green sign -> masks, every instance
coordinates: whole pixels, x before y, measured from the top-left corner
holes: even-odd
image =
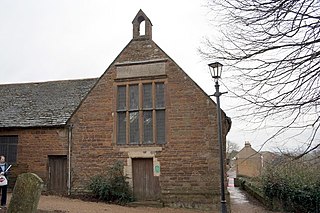
[[[160,173],[160,165],[156,165],[154,169],[155,169],[155,173]]]

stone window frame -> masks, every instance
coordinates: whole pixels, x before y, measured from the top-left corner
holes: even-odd
[[[167,111],[166,107],[167,101],[167,80],[162,78],[156,79],[147,79],[145,80],[139,79],[127,81],[116,82],[115,85],[114,97],[115,97],[114,111],[115,117],[114,121],[115,137],[115,144],[119,146],[138,146],[163,145],[167,144]],[[139,97],[139,105],[137,110],[134,110],[139,112],[139,143],[130,143],[130,119],[129,115],[130,111],[129,106],[129,87],[133,85],[138,85]],[[144,137],[143,133],[144,131],[143,127],[144,123],[143,118],[143,112],[152,110],[152,117],[153,125],[152,129],[153,138],[152,143],[144,143]],[[157,140],[157,133],[156,112],[159,111],[164,111],[164,141],[160,143]],[[143,85],[147,84],[152,84],[152,109],[143,109]],[[118,117],[121,112],[126,112],[126,124],[125,139],[125,143],[119,143],[118,139],[119,135],[118,136],[119,124]],[[155,99],[156,87],[156,83],[162,83],[164,86],[164,107],[158,108],[155,107],[156,97]],[[126,109],[118,110],[118,88],[124,86],[126,87]]]

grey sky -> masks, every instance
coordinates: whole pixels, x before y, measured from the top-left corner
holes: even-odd
[[[132,38],[132,27],[131,22],[139,9],[143,10],[151,20],[153,24],[153,39],[165,51],[190,75],[197,72],[205,72],[202,70],[198,70],[201,63],[206,67],[206,62],[200,61],[196,48],[200,45],[201,38],[205,35],[206,21],[205,13],[201,7],[201,1],[118,1],[92,0],[88,1],[74,0],[61,1],[39,0],[13,0],[9,1],[0,1],[0,54],[1,76],[0,83],[43,81],[62,79],[94,77],[100,76],[118,54]]]
[[[153,23],[153,39],[197,84],[208,94],[214,94],[214,84],[209,74],[207,65],[210,61],[203,61],[197,52],[202,40],[206,36],[215,34],[215,29],[209,25],[208,12],[204,0],[178,0],[174,1],[170,0],[155,1],[147,0],[119,0],[115,1],[95,0],[0,0],[0,84],[31,82],[99,77],[132,38],[132,21],[139,9],[143,10]],[[227,138],[243,147],[245,140],[249,140],[256,149],[263,140],[261,136],[266,133],[255,133],[242,131],[245,124],[233,120],[233,126]],[[222,96],[221,103],[227,114],[232,117],[232,111],[228,111],[226,104],[228,100],[227,96]]]

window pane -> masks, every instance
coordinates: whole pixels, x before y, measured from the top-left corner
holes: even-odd
[[[139,92],[138,85],[130,85],[129,88],[130,97],[129,95],[130,101],[130,110],[137,110],[139,105],[138,106],[139,102]]]
[[[6,161],[10,164],[16,163],[17,153],[18,136],[0,136],[0,154],[4,155],[6,157]]]
[[[157,135],[157,142],[158,144],[162,144],[166,143],[165,138],[165,110],[160,110],[156,111],[156,123],[157,127],[156,125]]]
[[[5,144],[1,143],[0,146],[0,151],[1,155],[6,155],[4,156],[8,159],[9,156],[7,156],[7,149],[8,145],[6,142]]]
[[[13,145],[8,145],[8,153],[7,162],[16,162],[17,152],[17,145],[15,144]]]
[[[153,143],[153,126],[152,115],[152,111],[145,111],[143,112],[144,126],[144,138],[143,143],[145,144],[149,144]]]
[[[119,86],[118,88],[118,92],[117,97],[118,95],[117,99],[118,97],[117,109],[120,110],[125,110],[126,108],[126,86]]]
[[[156,108],[161,108],[165,107],[164,92],[164,83],[156,83]]]
[[[139,144],[139,112],[130,112],[130,142],[128,143],[133,144]]]
[[[117,134],[118,132],[117,137],[117,144],[126,144],[126,112],[121,112],[119,113],[118,114],[118,129]]]
[[[151,109],[152,107],[152,84],[143,84],[143,108],[146,109]]]

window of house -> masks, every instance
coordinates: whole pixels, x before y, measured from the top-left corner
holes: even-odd
[[[8,162],[10,164],[16,163],[17,155],[17,154],[18,136],[0,136],[0,155],[4,155],[6,158],[6,162]]]
[[[165,86],[164,82],[147,82],[145,83],[141,83],[121,85],[117,87],[117,144],[128,144],[132,145],[139,144],[166,144],[165,131]]]

